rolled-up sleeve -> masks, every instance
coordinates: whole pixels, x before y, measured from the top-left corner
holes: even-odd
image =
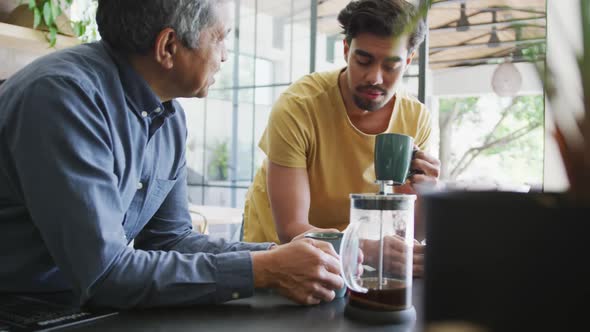
[[[23,196],[32,219],[58,268],[80,296],[80,302],[121,308],[177,304],[218,303],[234,298],[236,293],[246,297],[253,292],[251,255],[247,250],[265,249],[264,245],[233,244],[213,241],[204,236],[192,233],[186,207],[183,201],[185,179],[180,179],[157,214],[138,238],[138,248],[129,248],[122,224],[126,211],[118,190],[118,180],[114,172],[113,144],[105,118],[108,114],[93,91],[77,83],[71,78],[50,77],[39,80],[25,91],[12,133],[15,138],[9,145]]]

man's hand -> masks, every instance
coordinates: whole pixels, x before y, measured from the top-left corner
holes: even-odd
[[[440,174],[440,161],[434,157],[420,150],[416,150],[410,168],[414,174],[408,178],[410,179],[404,185],[395,187],[393,192],[400,194],[412,194],[416,195],[436,189],[438,186],[438,178]],[[425,230],[424,223],[420,215],[420,197],[419,195],[415,203],[415,222],[414,229],[416,238],[423,239],[425,235]],[[415,257],[415,262],[421,262],[424,257]],[[423,272],[414,270],[417,276],[421,276]],[[417,250],[421,250],[419,247]]]
[[[424,273],[424,257],[426,246],[422,244],[421,244],[417,241],[415,241],[413,249],[413,276],[416,277],[423,277]]]
[[[275,288],[284,296],[298,303],[308,305],[317,304],[323,301],[331,301],[335,296],[334,290],[341,288],[343,284],[338,256],[330,243],[308,239],[300,239],[300,240],[279,246],[270,251],[252,252],[252,258],[255,284],[255,288]]]
[[[406,257],[409,253],[409,247],[400,236],[387,236],[384,237],[383,252],[383,269],[385,273],[389,274],[404,275],[406,268]],[[365,264],[377,269],[379,265],[379,248],[380,244],[378,240],[364,240],[363,245],[364,258]],[[423,274],[424,266],[424,254],[425,246],[415,242],[413,248],[413,275],[420,278]]]
[[[414,154],[414,158],[413,158],[411,163],[410,168],[415,174],[410,177],[409,179],[412,186],[416,185],[426,185],[437,186],[438,180],[440,173],[440,161],[436,157],[432,156],[421,150],[417,150]]]

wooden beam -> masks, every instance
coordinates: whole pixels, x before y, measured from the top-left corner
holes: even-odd
[[[470,24],[467,31],[478,29],[483,29],[487,30],[493,27],[501,28],[505,27],[528,26],[536,26],[542,28],[546,28],[546,19],[545,15],[540,17],[531,18],[525,19],[519,19],[503,21],[495,23],[488,23]],[[433,28],[429,29],[429,33],[454,32],[462,32],[457,30],[457,27],[454,26],[450,27]]]
[[[488,42],[483,43],[479,43],[459,45],[455,45],[441,46],[433,47],[431,46],[429,50],[431,53],[441,51],[452,49],[468,49],[475,48],[488,47]],[[508,46],[515,46],[523,44],[536,44],[545,43],[545,38],[537,38],[535,39],[531,39],[508,41],[503,41],[494,44],[499,47]]]
[[[503,61],[506,57],[482,57],[480,58],[460,59],[452,60],[448,60],[430,61],[430,65],[436,66],[437,65],[446,65],[450,66],[461,65],[472,65],[485,64]],[[543,61],[545,57],[543,56],[538,56],[532,60],[527,57],[513,57],[511,61],[515,63],[520,62],[528,62]]]

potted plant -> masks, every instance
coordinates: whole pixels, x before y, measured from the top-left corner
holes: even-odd
[[[209,164],[209,170],[208,174],[211,180],[215,180],[224,181],[228,179],[229,155],[229,151],[228,142],[224,140],[215,144],[213,148],[211,160]]]
[[[3,0],[5,1],[0,1],[0,22],[5,22],[5,21],[8,16],[15,8],[21,4],[21,0]]]

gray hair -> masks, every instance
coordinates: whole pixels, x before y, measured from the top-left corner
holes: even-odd
[[[99,0],[96,18],[98,29],[102,39],[112,47],[125,53],[138,54],[145,54],[151,50],[159,33],[166,28],[174,29],[179,39],[185,47],[194,49],[199,47],[198,43],[202,32],[217,21],[217,8],[224,0]]]

